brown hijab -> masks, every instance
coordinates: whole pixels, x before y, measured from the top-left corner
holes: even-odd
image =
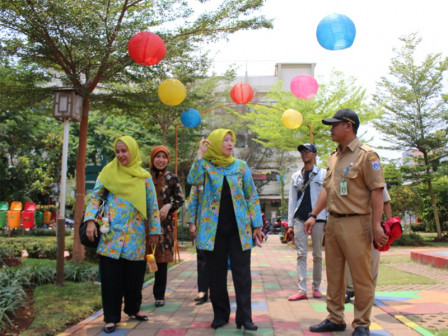
[[[150,169],[153,169],[154,167],[154,159],[157,153],[161,152],[165,153],[168,159],[168,164],[170,161],[170,156],[169,149],[162,145],[160,145],[153,148],[150,155],[151,156]]]

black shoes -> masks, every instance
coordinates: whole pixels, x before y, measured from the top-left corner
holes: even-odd
[[[353,298],[355,293],[351,291],[348,291],[347,289],[345,299],[345,303],[350,303],[352,296]]]
[[[145,315],[129,315],[130,318],[133,318],[139,321],[147,321],[149,320],[147,316]]]
[[[243,326],[245,330],[247,330],[256,331],[258,328],[254,323],[250,321],[245,321],[247,322],[240,323],[236,323],[237,329],[241,329],[241,326]]]
[[[228,323],[228,320],[213,320],[211,324],[211,326],[213,329],[217,329],[223,326]]]
[[[353,333],[352,332],[352,336],[369,336],[370,334],[370,332],[369,328],[363,327],[356,327]]]
[[[196,305],[200,305],[206,303],[208,299],[208,295],[207,294],[203,294],[205,295],[199,296],[199,295],[193,300],[196,301]]]
[[[116,329],[116,325],[114,322],[112,326],[105,326],[104,328],[104,332],[109,334],[110,333],[114,332]]]
[[[165,301],[163,300],[156,300],[155,302],[155,306],[157,307],[161,307],[165,305]]]
[[[317,325],[312,326],[308,329],[312,332],[327,332],[340,331],[344,331],[346,328],[346,324],[337,324],[327,319],[324,320],[324,321]]]

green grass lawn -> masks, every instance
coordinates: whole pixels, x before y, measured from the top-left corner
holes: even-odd
[[[20,333],[20,335],[32,336],[37,335],[54,335],[65,330],[68,327],[77,323],[93,313],[101,309],[101,293],[100,286],[90,282],[75,283],[66,281],[61,288],[53,284],[44,285],[36,287],[34,291],[34,320],[29,329]]]
[[[402,255],[393,255],[381,256],[380,263],[379,273],[377,283],[378,286],[401,285],[405,285],[409,284],[420,285],[433,284],[437,283],[437,282],[427,277],[413,274],[397,270],[390,265],[412,262],[408,254],[404,254]]]

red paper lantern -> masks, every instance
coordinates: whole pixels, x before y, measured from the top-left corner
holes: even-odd
[[[164,41],[157,34],[149,32],[143,31],[132,36],[128,43],[128,51],[131,58],[137,63],[143,65],[154,65],[160,62],[164,57],[166,53],[166,47]]]
[[[315,96],[318,90],[318,84],[315,78],[309,75],[305,74],[301,74],[296,76],[291,80],[290,87],[292,93],[297,97],[303,99],[309,99]]]
[[[230,94],[231,98],[235,103],[240,104],[245,104],[249,103],[252,99],[254,95],[254,91],[252,87],[247,83],[243,82],[240,82],[232,87]]]

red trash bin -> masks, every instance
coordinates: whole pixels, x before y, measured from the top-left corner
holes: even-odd
[[[24,209],[22,212],[22,224],[24,229],[30,229],[34,228],[35,224],[35,214],[36,204],[33,202],[27,202],[24,207]]]

